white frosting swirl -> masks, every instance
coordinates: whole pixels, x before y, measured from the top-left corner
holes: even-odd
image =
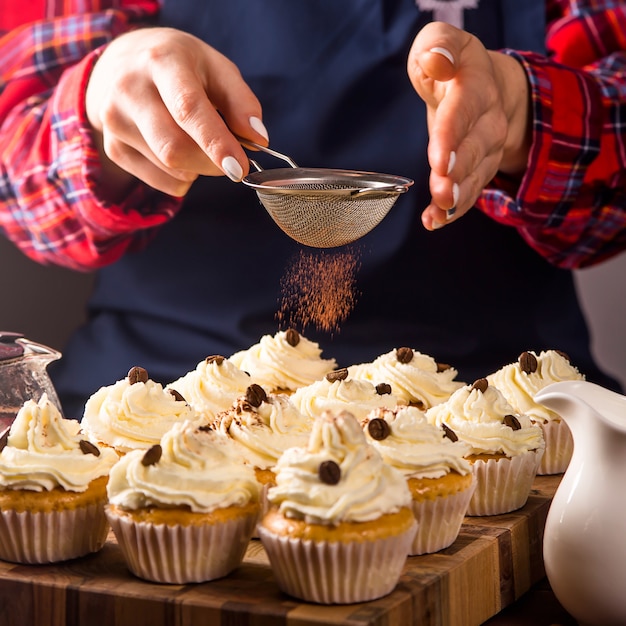
[[[80,443],[82,439],[79,422],[63,418],[56,406],[44,394],[39,401],[29,400],[21,407],[11,427],[6,446],[0,453],[0,488],[21,489],[36,491],[50,490],[60,487],[68,491],[79,492],[85,491],[91,481],[108,474],[118,457],[114,451],[106,448],[95,449],[93,453],[81,451]]]
[[[209,513],[217,509],[232,506],[243,506],[260,498],[260,486],[255,477],[254,470],[243,462],[232,442],[212,430],[199,427],[191,421],[174,424],[161,440],[162,454],[158,462],[145,466],[142,461],[146,452],[142,450],[135,450],[122,457],[111,471],[107,489],[110,503],[131,510],[152,506],[161,507],[188,507],[195,513]]]
[[[359,420],[364,419],[370,411],[378,407],[393,408],[400,402],[398,398],[391,394],[379,394],[373,384],[365,380],[352,379],[348,377],[342,380],[333,380],[332,382],[325,378],[297,390],[291,397],[293,404],[304,414],[313,417],[318,417],[326,411],[337,413],[345,410],[350,412]]]
[[[371,412],[362,424],[368,442],[378,450],[384,461],[401,471],[408,478],[439,478],[454,470],[462,476],[471,472],[471,466],[464,457],[470,453],[470,446],[460,441],[454,442],[446,436],[443,428],[438,427],[428,421],[425,414],[416,407],[408,406],[400,406],[395,409],[377,409]],[[383,419],[389,426],[389,435],[383,439],[374,439],[369,432],[368,425],[372,419]]]
[[[380,383],[388,383],[392,389],[392,393],[406,403],[414,403],[425,409],[447,400],[454,391],[465,384],[455,380],[458,372],[454,367],[441,368],[434,358],[411,349],[412,357],[409,362],[402,362],[398,357],[398,351],[394,350],[379,356],[372,363],[356,365],[349,368],[349,372],[353,378],[362,378],[376,385]]]
[[[162,436],[176,423],[197,418],[192,408],[184,401],[177,400],[173,394],[163,388],[161,384],[151,380],[132,384],[125,378],[110,386],[100,388],[87,401],[82,421],[82,428],[91,441],[105,443],[124,453],[134,449],[145,449],[159,442]]]
[[[257,383],[265,387],[267,391],[283,390],[292,391],[307,385],[322,378],[336,367],[336,359],[323,359],[321,355],[322,351],[317,343],[311,341],[293,331],[278,331],[274,336],[266,335],[261,338],[259,342],[245,350],[233,354],[229,359],[239,368],[249,373]]]
[[[335,415],[328,412],[315,420],[308,444],[306,448],[295,447],[285,451],[275,468],[277,485],[268,490],[268,500],[279,508],[284,516],[315,524],[336,525],[342,522],[363,522],[376,519],[385,514],[394,513],[410,505],[411,496],[404,476],[394,468],[384,463],[379,453],[366,443],[365,435],[354,416],[346,412]],[[340,479],[335,485],[320,481],[320,464],[332,460],[340,469]]]
[[[519,360],[503,367],[488,377],[489,382],[498,388],[517,411],[526,414],[535,421],[546,422],[560,419],[559,415],[550,409],[534,400],[534,396],[546,386],[555,382],[570,380],[584,380],[584,376],[561,354],[553,349],[538,353],[528,351],[536,358],[537,364],[536,371],[528,373],[522,370]]]
[[[246,388],[253,382],[249,374],[240,369],[227,359],[220,357],[210,357],[198,363],[196,368],[175,381],[165,386],[166,390],[173,389],[180,393],[196,412],[201,417],[207,420],[214,418],[220,411],[227,410],[240,395],[245,393]]]
[[[272,468],[286,449],[296,446],[305,446],[312,428],[312,420],[301,413],[290,401],[288,397],[282,394],[271,394],[258,407],[254,407],[243,397],[239,398],[231,409],[218,414],[212,423],[212,427],[235,441],[241,448],[241,452],[246,462],[261,469]]]
[[[541,429],[531,421],[527,415],[516,412],[496,386],[490,385],[483,392],[471,385],[466,385],[454,393],[449,400],[427,410],[426,415],[429,421],[439,426],[445,424],[463,441],[471,445],[471,454],[488,453],[486,454],[503,453],[510,457],[535,449],[543,449],[545,445]],[[506,415],[515,416],[521,428],[515,430],[503,422]]]

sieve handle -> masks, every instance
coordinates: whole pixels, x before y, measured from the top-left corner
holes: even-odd
[[[298,168],[298,165],[289,157],[279,152],[251,141],[234,135],[244,148],[255,149],[266,153],[276,157],[288,163],[293,168]],[[262,171],[262,168],[254,161],[250,159],[250,161],[258,171]]]
[[[376,187],[364,187],[355,189],[349,192],[351,197],[357,196],[361,196],[373,194],[398,194],[406,192],[409,188],[405,185],[386,185],[388,186]]]

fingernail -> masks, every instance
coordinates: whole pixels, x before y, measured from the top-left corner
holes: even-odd
[[[454,66],[455,64],[454,58],[451,52],[445,48],[441,47],[434,47],[430,49],[430,52],[433,53],[439,54],[443,56]]]
[[[249,119],[250,126],[259,134],[269,141],[269,137],[268,132],[266,128],[261,119],[255,116],[251,116]]]
[[[221,165],[222,169],[227,176],[234,182],[241,182],[243,175],[243,171],[241,166],[237,160],[233,156],[228,156],[223,159]]]
[[[432,223],[432,227],[435,231],[436,230],[441,228],[446,225],[443,223],[433,221]]]
[[[449,175],[453,169],[456,162],[456,155],[455,151],[451,151],[450,153],[448,166],[447,170],[447,174]]]
[[[452,218],[455,214],[459,196],[459,187],[457,183],[454,183],[452,187],[453,199],[453,206],[446,211],[447,219]]]

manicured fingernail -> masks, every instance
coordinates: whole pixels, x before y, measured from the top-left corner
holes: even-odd
[[[222,169],[227,176],[234,182],[241,182],[243,175],[243,171],[241,166],[237,160],[233,156],[228,156],[223,159],[221,165]]]
[[[261,119],[255,116],[251,116],[249,119],[250,126],[259,134],[269,141],[269,137],[268,132],[266,128]]]
[[[451,151],[450,153],[448,166],[447,171],[448,176],[452,171],[456,162],[456,155],[455,151]]]
[[[457,183],[454,183],[452,187],[453,199],[453,206],[446,211],[447,219],[452,218],[455,214],[459,196],[459,187]]]
[[[454,66],[455,64],[454,58],[451,52],[445,48],[441,47],[434,47],[430,49],[430,52],[433,53],[439,54],[443,56]]]
[[[436,230],[441,228],[446,225],[443,223],[433,221],[432,223],[432,227],[435,231]]]

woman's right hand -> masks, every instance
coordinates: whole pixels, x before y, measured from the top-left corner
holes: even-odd
[[[102,160],[102,190],[109,196],[121,195],[138,179],[158,190],[174,196],[184,196],[198,175],[212,176],[225,174],[237,182],[249,171],[248,158],[233,133],[267,146],[267,132],[263,126],[261,105],[242,77],[236,66],[217,51],[194,36],[169,28],[147,28],[126,33],[110,43],[94,66],[86,91],[86,110]]]

